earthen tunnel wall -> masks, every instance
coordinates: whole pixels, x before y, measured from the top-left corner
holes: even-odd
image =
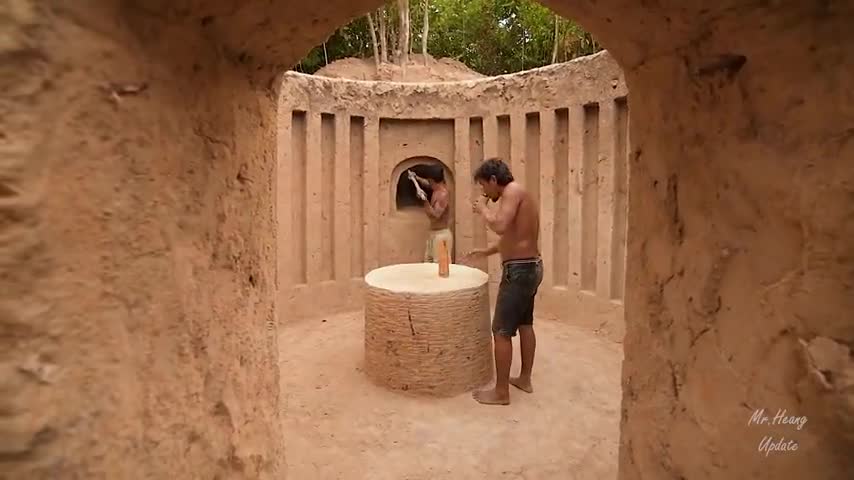
[[[278,177],[279,279],[285,312],[282,321],[361,308],[363,275],[381,265],[421,261],[428,225],[424,212],[397,208],[394,195],[399,174],[419,158],[430,157],[443,163],[452,186],[455,257],[496,239],[469,207],[480,193],[471,173],[486,157],[499,156],[509,163],[514,174],[539,201],[541,213],[541,250],[547,267],[539,296],[538,314],[562,318],[621,340],[624,329],[622,303],[625,269],[628,162],[628,92],[619,67],[606,52],[564,64],[487,79],[437,84],[387,83],[343,80],[288,73],[284,77],[279,106]],[[495,256],[475,266],[490,272],[493,303],[500,276],[500,260]]]

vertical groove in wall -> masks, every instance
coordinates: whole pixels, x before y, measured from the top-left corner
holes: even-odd
[[[494,116],[488,116],[483,118],[483,132],[484,140],[483,145],[485,158],[491,158],[501,155],[502,148],[506,148],[507,154],[509,155],[509,117],[504,116],[502,121]],[[498,281],[500,281],[501,265],[497,254],[486,258],[486,270],[490,278],[490,298],[491,306],[494,306],[494,302],[496,297]],[[484,225],[484,229],[487,245],[497,242],[498,237]],[[502,143],[501,136],[501,132],[504,132],[504,142]],[[505,161],[509,158],[504,156]],[[503,123],[504,127],[500,127]]]
[[[303,284],[307,282],[306,237],[307,228],[306,190],[307,172],[307,159],[306,144],[307,126],[306,111],[294,111],[292,117],[292,129],[291,148],[292,170],[291,174],[293,179],[291,204],[292,224],[293,229],[291,237],[293,241],[291,246],[292,270],[293,274],[292,278],[295,284]]]
[[[525,177],[527,181],[526,187],[531,194],[537,205],[540,205],[540,170],[541,166],[540,149],[540,139],[541,133],[540,112],[532,112],[525,115],[525,146],[526,148],[524,162]]]
[[[482,119],[483,127],[483,152],[484,160],[493,157],[498,156],[499,152],[498,141],[498,119],[494,116],[487,116]]]
[[[333,229],[334,237],[334,280],[339,281],[348,280],[351,276],[351,253],[350,246],[353,241],[351,223],[351,173],[350,164],[351,160],[350,145],[350,118],[347,114],[340,112],[334,116],[335,144],[335,153],[334,157],[335,167],[334,176],[335,200],[333,205],[334,217]]]
[[[350,185],[351,215],[351,237],[349,241],[351,248],[351,276],[355,278],[362,278],[365,274],[364,252],[365,248],[364,239],[364,159],[365,155],[364,144],[364,117],[350,117],[350,166],[351,178]]]
[[[471,178],[470,139],[470,119],[467,117],[454,119],[454,154],[455,198],[454,218],[455,224],[455,233],[454,250],[451,255],[453,260],[458,259],[462,253],[472,249],[474,244],[473,231],[473,213],[470,207],[473,196],[472,183],[466,180]]]
[[[335,252],[334,248],[335,228],[335,205],[336,201],[335,186],[335,157],[336,153],[335,118],[333,114],[323,113],[321,117],[321,127],[319,140],[321,153],[320,158],[320,202],[321,216],[314,220],[320,222],[320,252],[318,280],[323,281],[334,279],[334,264]]]
[[[480,118],[472,118],[470,121],[470,133],[469,137],[470,149],[471,173],[468,179],[462,179],[457,175],[457,185],[462,185],[465,181],[472,185],[473,190],[472,195],[472,199],[480,198],[481,191],[479,186],[472,180],[474,172],[484,160],[484,121]],[[474,215],[473,220],[473,246],[477,248],[483,248],[487,246],[487,238],[484,221],[479,215]],[[486,270],[488,267],[486,260],[478,260],[474,266],[481,269]],[[468,208],[466,204],[457,208]]]
[[[380,138],[379,133],[380,119],[376,117],[367,117],[365,121],[364,146],[365,144],[364,167],[364,220],[365,270],[368,272],[379,267],[380,239],[379,225],[380,211],[380,175],[379,171],[380,161]]]
[[[309,111],[307,115],[306,128],[306,210],[307,214],[306,225],[306,233],[307,283],[313,284],[321,280],[322,264],[323,258],[322,247],[323,225],[321,221],[322,209],[322,181],[321,134],[321,113]]]
[[[552,266],[554,273],[554,285],[568,287],[570,270],[569,259],[569,248],[570,244],[569,225],[570,189],[576,186],[570,184],[569,159],[569,110],[564,108],[555,111],[553,148],[554,152],[554,209],[552,213],[554,221],[553,234],[553,241],[554,259]]]
[[[291,287],[294,282],[293,239],[293,215],[292,192],[294,188],[293,182],[299,180],[293,177],[292,130],[292,111],[280,108],[277,114],[278,126],[276,156],[277,154],[275,191],[276,195],[277,245],[276,253],[278,286],[281,290]]]
[[[540,234],[539,238],[541,254],[545,265],[542,286],[547,289],[554,285],[555,267],[554,240],[555,203],[555,112],[551,110],[546,110],[538,115],[538,124],[537,167],[536,176],[528,177],[536,179],[538,203],[540,210]]]
[[[529,181],[527,175],[527,161],[525,156],[527,147],[526,134],[527,125],[525,113],[513,113],[510,118],[510,157],[505,157],[505,162],[509,163],[511,170],[516,181],[529,191]]]
[[[509,115],[501,115],[496,118],[497,128],[496,140],[497,152],[492,156],[497,156],[499,157],[512,168],[511,156],[512,152],[511,137],[511,120]]]
[[[582,182],[582,262],[581,289],[595,291],[597,282],[598,196],[597,186],[598,180],[599,136],[599,104],[589,104],[584,106],[584,124]]]
[[[628,140],[628,129],[629,115],[627,97],[622,97],[615,100],[616,118],[615,137],[614,178],[614,214],[611,271],[611,298],[616,299],[623,299],[624,293],[625,275],[627,220],[628,162],[629,153]]]

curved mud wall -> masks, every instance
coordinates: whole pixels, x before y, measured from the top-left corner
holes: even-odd
[[[311,2],[241,0],[44,2],[14,0],[0,2],[3,36],[0,45],[0,447],[0,472],[11,478],[45,479],[66,478],[285,478],[280,437],[300,432],[283,432],[276,418],[286,405],[279,401],[275,318],[289,313],[276,305],[276,111],[281,73],[340,25],[382,4],[379,0]],[[589,29],[623,67],[632,99],[630,204],[625,297],[626,322],[620,474],[622,479],[813,478],[852,479],[851,347],[854,342],[854,201],[851,80],[854,74],[852,2],[543,0]],[[800,431],[785,425],[747,425],[754,410],[763,408],[772,420],[778,409],[809,419]],[[766,455],[756,447],[768,435],[799,441],[798,451]]]
[[[399,162],[414,156],[436,157],[452,170],[457,185],[453,189],[455,256],[496,239],[469,207],[481,193],[471,174],[486,157],[500,156],[541,205],[541,247],[547,272],[540,290],[538,312],[599,331],[621,341],[623,332],[622,301],[624,275],[628,164],[628,108],[625,83],[616,62],[605,52],[584,59],[512,75],[461,82],[422,84],[352,81],[288,73],[283,78],[280,107],[279,186],[290,185],[279,191],[279,264],[283,302],[294,317],[324,315],[338,310],[361,308],[361,277],[376,266],[421,261],[429,222],[422,211],[397,211],[392,201]],[[494,257],[478,266],[490,273],[493,303],[500,274],[500,260]],[[318,304],[317,298],[339,299]]]

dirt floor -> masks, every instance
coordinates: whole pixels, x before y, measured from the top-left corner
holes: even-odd
[[[284,431],[288,478],[327,480],[513,479],[518,480],[610,480],[616,478],[619,431],[621,346],[565,324],[544,320],[537,320],[538,351],[534,372],[535,392],[532,396],[513,389],[511,407],[481,406],[467,394],[448,399],[415,398],[387,391],[369,382],[363,373],[363,318],[360,312],[319,319],[301,321],[280,328],[282,398],[285,402]],[[514,340],[514,375],[519,370],[518,345]]]

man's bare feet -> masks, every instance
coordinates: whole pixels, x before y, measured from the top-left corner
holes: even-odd
[[[509,405],[510,403],[509,393],[505,394],[501,394],[494,389],[486,390],[473,392],[473,397],[478,403],[489,405]]]
[[[511,377],[509,380],[510,384],[525,392],[529,393],[533,393],[533,389],[532,384],[530,378],[525,378],[521,377]]]

